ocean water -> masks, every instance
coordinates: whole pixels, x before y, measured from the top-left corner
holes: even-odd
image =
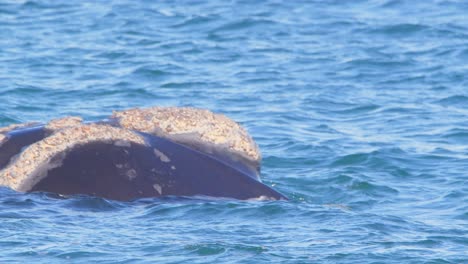
[[[245,201],[172,197],[121,202],[85,196],[67,198],[45,193],[22,194],[0,187],[0,263],[421,263],[468,263],[468,2],[452,0],[411,1],[388,0],[328,1],[124,1],[38,1],[2,0],[0,7],[0,126],[29,121],[44,121],[67,115],[79,115],[90,121],[108,117],[113,110],[157,105],[203,107],[226,115],[245,126],[258,143],[263,153],[262,181],[289,197],[291,201]]]

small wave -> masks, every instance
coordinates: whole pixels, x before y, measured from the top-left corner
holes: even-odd
[[[370,33],[375,34],[393,35],[404,36],[410,36],[424,31],[430,29],[430,27],[426,25],[421,24],[401,23],[402,24],[387,25],[371,30]]]
[[[367,181],[355,181],[355,182],[350,185],[349,184],[349,189],[355,191],[361,192],[369,195],[369,194],[375,197],[381,197],[387,194],[394,195],[399,193],[397,190],[388,186],[374,184]]]
[[[271,168],[281,168],[294,167],[299,165],[304,166],[312,166],[316,165],[320,163],[320,162],[321,161],[311,157],[285,157],[273,156],[269,156],[264,158],[263,162],[265,166],[269,166]]]
[[[366,163],[370,158],[371,158],[372,154],[366,153],[354,153],[356,154],[352,154],[344,156],[343,156],[334,161],[334,162],[330,165],[335,167],[338,166],[346,166],[362,164]]]
[[[114,211],[122,208],[123,205],[116,201],[113,201],[98,197],[83,195],[74,195],[68,197],[69,199],[63,200],[62,206],[71,210],[82,211],[102,212],[109,211]]]
[[[198,244],[186,245],[184,248],[190,252],[200,256],[204,256],[217,255],[225,253],[228,250],[221,244],[216,244],[213,243],[209,244]]]
[[[448,140],[461,143],[464,144],[467,142],[468,142],[468,130],[466,129],[451,129],[442,135],[442,137]]]
[[[133,71],[133,73],[134,75],[148,79],[154,80],[158,80],[163,79],[172,74],[163,70],[157,69],[150,67],[142,66],[144,67],[140,67]]]
[[[277,24],[274,21],[265,19],[247,18],[227,23],[221,26],[214,29],[211,33],[226,32],[245,30],[245,29],[252,28],[260,26],[265,26]]]
[[[187,18],[182,22],[174,25],[171,27],[177,29],[182,28],[186,28],[190,30],[194,28],[200,28],[200,26],[206,25],[217,20],[220,17],[214,16],[206,16],[194,15],[194,16]]]
[[[458,107],[462,107],[466,108],[466,107],[468,104],[468,97],[463,95],[453,95],[439,100],[434,102],[437,104],[448,107],[453,106]]]
[[[94,55],[93,56],[93,57],[98,58],[108,59],[112,60],[115,59],[119,59],[129,57],[129,53],[128,53],[124,51],[104,51],[106,52],[101,52]]]
[[[4,113],[0,113],[0,127],[6,126],[11,124],[20,123],[21,123],[21,120],[18,119],[9,115]]]
[[[392,69],[393,71],[396,69],[400,69],[406,67],[414,66],[415,62],[409,59],[405,60],[386,60],[370,58],[366,58],[362,59],[358,59],[353,59],[349,61],[345,62],[347,69],[371,69],[369,70],[383,69],[387,70]]]
[[[163,83],[160,87],[165,88],[193,88],[202,87],[206,86],[206,83],[202,82],[165,82],[167,83]]]
[[[372,113],[380,108],[380,106],[375,104],[366,104],[364,105],[358,105],[354,107],[332,111],[333,112],[337,114],[344,115],[358,115],[363,114]]]

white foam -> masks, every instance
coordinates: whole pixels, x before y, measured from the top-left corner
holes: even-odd
[[[275,200],[275,199],[271,197],[265,196],[261,195],[263,196],[261,196],[254,198],[250,198],[247,200],[252,201],[268,201]]]

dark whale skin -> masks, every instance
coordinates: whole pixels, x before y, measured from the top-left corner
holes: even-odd
[[[48,171],[47,176],[34,185],[30,191],[36,191],[56,193],[64,195],[85,194],[116,200],[125,201],[148,197],[175,196],[201,196],[231,198],[244,200],[251,199],[288,200],[285,196],[260,182],[253,170],[248,170],[249,166],[244,166],[237,160],[230,161],[224,157],[219,159],[214,155],[207,154],[169,140],[152,135],[139,132],[144,137],[147,144],[143,145],[135,143],[124,145],[102,142],[93,142],[83,145],[77,146],[66,153],[65,157],[55,157],[61,159],[61,165]],[[45,137],[46,133],[43,127],[38,126],[33,128],[26,128],[13,131],[8,134],[8,138],[0,148],[0,168],[5,166],[23,148]]]

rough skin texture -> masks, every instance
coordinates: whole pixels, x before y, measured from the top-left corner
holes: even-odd
[[[52,132],[62,129],[76,126],[80,125],[83,121],[81,117],[70,116],[66,117],[57,119],[54,119],[50,121],[46,124],[45,129]]]
[[[139,131],[163,137],[207,152],[214,151],[237,155],[259,166],[261,158],[258,147],[245,129],[235,122],[223,115],[213,113],[207,110],[184,107],[153,107],[145,109],[132,109],[113,113],[111,120],[93,124],[83,124],[81,117],[66,117],[50,121],[44,127],[47,132],[45,138],[26,147],[12,159],[7,166],[0,170],[0,185],[4,185],[19,191],[28,191],[44,177],[46,177],[48,171],[59,166],[69,151],[78,146],[94,142],[106,142],[110,144],[123,145],[133,143],[145,145],[144,138],[134,131]],[[0,147],[8,138],[8,133],[14,130],[39,125],[36,123],[26,123],[0,128]]]
[[[14,159],[7,167],[0,171],[0,185],[4,185],[19,191],[28,191],[46,175],[48,170],[52,169],[61,165],[61,161],[65,157],[67,152],[77,146],[93,142],[104,142],[122,144],[121,142],[130,142],[140,144],[145,144],[144,138],[135,133],[125,129],[112,127],[105,125],[93,125],[82,125],[61,130],[42,140],[29,146]]]
[[[130,129],[165,137],[183,144],[193,140],[198,141],[203,145],[212,145],[216,147],[224,148],[228,151],[243,156],[256,163],[260,163],[261,155],[258,147],[246,130],[237,123],[223,115],[213,113],[207,110],[187,107],[154,107],[145,109],[132,109],[118,112],[114,112],[112,118],[118,120],[120,126]]]

